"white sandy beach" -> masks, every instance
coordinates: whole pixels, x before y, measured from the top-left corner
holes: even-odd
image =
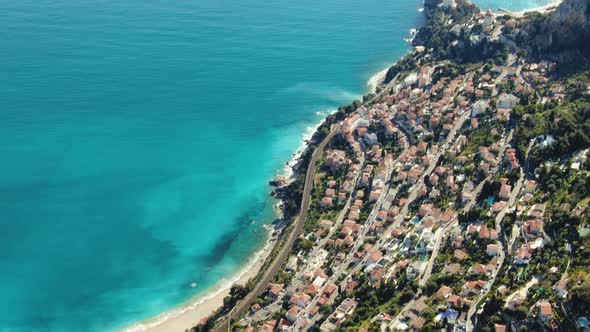
[[[204,294],[198,296],[183,305],[155,317],[142,322],[136,323],[122,330],[122,332],[137,332],[141,331],[152,332],[179,332],[188,330],[192,327],[197,325],[202,319],[208,317],[223,305],[223,299],[228,295],[232,285],[244,285],[260,271],[264,263],[276,242],[275,238],[272,238],[253,258],[235,278],[229,282],[225,282],[214,289]]]
[[[296,166],[304,152],[308,149],[308,142],[313,136],[317,130],[323,123],[328,115],[337,112],[337,109],[327,111],[315,113],[322,116],[321,120],[315,124],[307,127],[305,131],[302,135],[302,140],[300,145],[293,154],[290,160],[285,163],[280,175],[284,177],[287,183],[291,182],[294,178],[294,174],[293,169]]]
[[[377,87],[384,81],[388,70],[390,67],[389,65],[388,67],[379,72],[374,75],[368,80],[367,85],[369,92],[373,93],[376,92]]]
[[[516,17],[521,17],[530,12],[535,12],[546,13],[554,9],[564,0],[556,0],[546,5],[534,8],[522,10],[520,11],[508,11],[502,10],[502,12],[497,14],[499,16],[508,14],[509,15]]]

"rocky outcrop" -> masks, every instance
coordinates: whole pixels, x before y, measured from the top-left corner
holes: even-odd
[[[590,0],[564,0],[550,16],[546,27],[552,31],[553,35],[553,43],[564,45],[581,41],[587,43],[590,39],[580,39],[590,37]]]
[[[564,0],[546,19],[541,22],[537,22],[537,33],[535,37],[535,45],[541,52],[555,52],[559,53],[568,52],[574,52],[579,53],[587,58],[590,58],[590,0]]]
[[[589,18],[590,4],[590,0],[564,0],[551,15],[549,21],[551,24],[565,28],[570,29],[581,27],[589,28],[590,24]]]

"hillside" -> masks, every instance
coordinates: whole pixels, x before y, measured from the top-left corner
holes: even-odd
[[[532,14],[528,16],[530,20],[525,29],[531,38],[523,43],[529,45],[538,56],[552,57],[564,64],[568,71],[577,70],[582,66],[587,67],[590,63],[590,23],[590,0],[564,0],[557,8],[557,9],[548,15],[544,15]]]

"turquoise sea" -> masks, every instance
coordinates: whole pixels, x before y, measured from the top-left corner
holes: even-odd
[[[331,110],[360,96],[366,89],[366,79],[404,54],[410,48],[402,39],[421,22],[421,0],[310,1],[212,0],[99,0],[3,0],[0,13],[0,173],[0,331],[112,331],[172,308],[230,278],[265,241],[262,225],[274,220],[267,182],[278,173],[298,147],[304,135]],[[518,9],[540,1],[480,1],[488,6]]]

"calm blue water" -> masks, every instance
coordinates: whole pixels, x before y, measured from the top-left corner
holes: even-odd
[[[116,329],[171,308],[212,287],[217,282],[235,273],[263,242],[262,224],[273,221],[272,205],[267,184],[299,145],[304,132],[328,111],[364,93],[367,78],[402,55],[409,48],[402,40],[420,21],[420,0],[387,1],[373,0],[277,1],[247,0],[147,1],[127,0],[3,0],[0,15],[0,228],[3,234],[0,243],[0,331],[100,331]]]

